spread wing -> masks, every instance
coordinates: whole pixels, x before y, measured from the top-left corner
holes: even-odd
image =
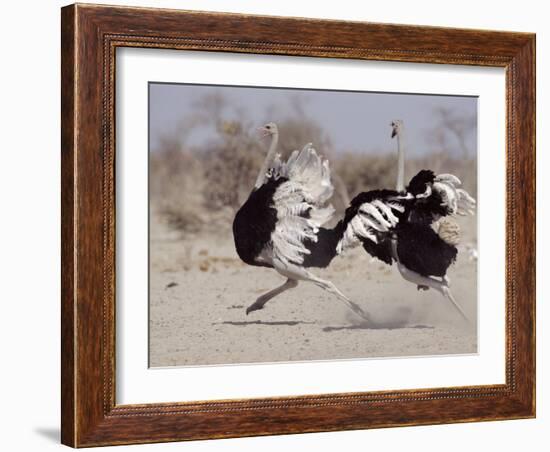
[[[330,171],[328,161],[319,157],[311,144],[307,144],[301,151],[294,151],[286,162],[282,162],[278,155],[271,169],[272,177],[287,179],[278,186],[273,196],[273,206],[277,212],[277,220],[275,228],[271,235],[273,257],[284,263],[302,264],[305,255],[310,253],[303,243],[307,240],[316,242],[319,228],[330,219],[334,211],[333,207],[326,204],[334,191],[330,178]]]
[[[346,212],[343,222],[343,234],[337,245],[337,253],[340,254],[347,249],[354,247],[359,244],[364,240],[369,240],[377,244],[382,235],[384,236],[391,232],[399,223],[401,214],[405,211],[405,207],[402,202],[402,197],[398,192],[390,190],[375,190],[363,193],[353,199]]]
[[[445,174],[435,175],[432,171],[422,170],[411,179],[405,193],[391,190],[375,190],[363,193],[354,198],[347,210],[343,223],[343,234],[337,246],[338,254],[365,241],[370,241],[372,246],[389,237],[392,231],[402,222],[417,223],[429,225],[443,217],[448,216],[473,214],[477,202],[465,190],[460,188],[461,182],[457,177],[451,174]]]

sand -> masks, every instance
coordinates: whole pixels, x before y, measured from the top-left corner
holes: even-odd
[[[414,285],[402,279],[397,269],[372,259],[360,248],[352,250],[348,255],[336,258],[328,269],[312,269],[319,276],[332,281],[349,297],[371,314],[375,324],[366,326],[335,297],[310,283],[304,282],[269,302],[264,309],[246,315],[245,309],[261,294],[283,283],[285,279],[273,270],[248,266],[240,261],[234,250],[231,232],[187,235],[158,220],[153,214],[151,225],[150,284],[150,367],[292,361],[477,353],[477,264],[462,247],[456,263],[449,271],[454,295],[470,319],[469,323],[464,321],[449,302],[434,291],[418,291]],[[464,235],[463,243],[475,243],[475,217],[459,220]]]

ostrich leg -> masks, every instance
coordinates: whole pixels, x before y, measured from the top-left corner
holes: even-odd
[[[398,268],[403,278],[422,287],[424,286],[432,288],[436,290],[449,300],[465,320],[470,321],[460,306],[454,298],[450,289],[445,282],[435,280],[434,278],[423,276],[410,270],[400,263],[398,263]]]
[[[280,286],[262,295],[251,305],[245,310],[247,315],[251,312],[262,309],[267,302],[276,296],[282,293],[287,290],[294,288],[298,285],[298,281],[294,279],[288,278],[286,282]]]
[[[301,267],[291,264],[283,264],[279,262],[274,263],[274,268],[283,275],[296,280],[309,281],[339,298],[350,309],[357,315],[367,322],[371,322],[371,318],[362,308],[347,297],[331,282],[317,277],[305,269]]]
[[[392,239],[392,252],[393,256],[396,261],[400,273],[404,279],[416,284],[421,287],[428,287],[436,290],[452,303],[455,308],[465,320],[469,322],[468,318],[453,296],[448,284],[449,280],[446,276],[441,282],[431,277],[423,276],[409,269],[400,263],[397,253],[397,244],[395,239]]]

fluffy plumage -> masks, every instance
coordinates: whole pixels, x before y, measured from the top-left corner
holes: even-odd
[[[392,252],[392,241],[396,240],[398,260],[407,268],[423,276],[444,276],[448,268],[456,259],[459,230],[456,223],[443,220],[443,218],[459,214],[473,213],[475,201],[465,190],[458,188],[460,181],[457,177],[449,174],[435,175],[431,170],[422,170],[413,177],[406,188],[405,193],[392,190],[374,190],[360,194],[351,201],[343,221],[343,234],[337,245],[337,253],[342,253],[347,249],[361,244],[368,253],[390,266],[396,259]]]
[[[242,260],[251,265],[272,266],[272,262],[275,258],[284,264],[303,264],[305,256],[310,255],[318,239],[320,227],[331,218],[334,210],[327,202],[333,193],[328,162],[319,157],[312,145],[308,144],[300,151],[294,151],[286,162],[282,162],[278,154],[268,170],[266,182],[251,193],[248,199],[237,213],[234,220],[233,228],[236,250]]]
[[[334,190],[331,182],[328,161],[320,158],[311,144],[307,144],[301,151],[294,151],[286,163],[281,163],[279,155],[275,160],[273,170],[273,177],[286,179],[283,183],[278,186],[273,196],[273,205],[277,212],[277,223],[275,229],[271,235],[272,249],[273,254],[284,263],[303,264],[305,255],[312,253],[305,243],[318,243],[319,228],[330,219],[334,211],[333,207],[326,204]]]
[[[437,234],[443,240],[447,243],[451,245],[456,246],[460,243],[461,235],[460,227],[456,222],[449,218],[446,217],[441,219],[436,223],[434,225],[434,230]]]

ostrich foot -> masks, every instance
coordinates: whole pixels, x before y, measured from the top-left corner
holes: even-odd
[[[264,305],[271,299],[285,291],[297,287],[298,283],[296,280],[289,278],[285,283],[278,287],[262,295],[251,305],[246,309],[246,315],[254,311],[263,309]]]
[[[417,290],[420,291],[425,291],[429,290],[429,287],[426,285],[417,285]]]
[[[372,321],[371,320],[370,316],[366,313],[364,311],[360,306],[353,302],[349,300],[348,300],[347,304],[351,310],[365,322],[369,323]]]
[[[454,307],[463,318],[468,322],[469,322],[468,318],[459,304],[455,300],[451,291],[445,281],[438,281],[433,278],[420,275],[410,270],[398,262],[398,268],[403,278],[411,282],[415,283],[417,287],[426,286],[435,290],[442,294]]]
[[[256,302],[247,307],[246,311],[246,315],[247,315],[252,312],[255,311],[263,309],[264,305],[265,304],[260,304]]]

